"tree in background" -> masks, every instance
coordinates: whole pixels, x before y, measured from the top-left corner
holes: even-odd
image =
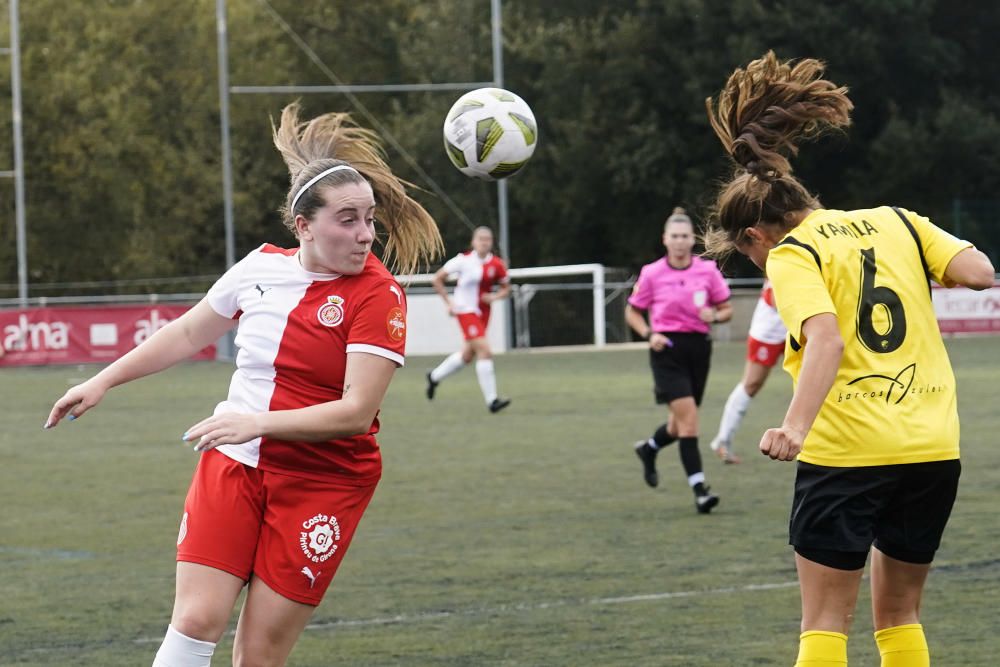
[[[964,0],[861,0],[803,5],[772,0],[692,1],[504,0],[505,85],[529,101],[540,124],[540,144],[530,165],[510,181],[512,265],[596,262],[635,269],[661,252],[654,233],[675,204],[702,215],[714,182],[728,168],[706,121],[703,101],[735,66],[774,48],[781,58],[812,56],[827,60],[831,75],[850,86],[859,109],[846,136],[826,139],[797,162],[798,173],[829,206],[848,208],[864,202],[907,203],[947,227],[960,207],[955,200],[981,202],[964,217],[965,234],[997,256],[996,225],[980,200],[997,201],[1000,190],[1000,124],[994,63],[1000,62],[1000,5]],[[34,283],[162,276],[218,275],[225,268],[214,6],[203,0],[122,0],[100,4],[38,0],[20,5],[30,280]],[[327,74],[293,42],[272,15],[272,9],[313,48],[321,61],[347,83],[485,81],[492,79],[488,0],[372,0],[363,4],[302,0],[228,0],[230,80],[233,85],[330,84]],[[496,186],[468,179],[451,167],[442,148],[440,127],[458,91],[365,95],[358,97],[420,168],[390,147],[392,167],[426,191],[416,195],[439,220],[450,253],[465,245],[471,225],[496,224]],[[273,236],[278,220],[274,208],[288,177],[270,142],[269,120],[291,99],[283,95],[232,95],[231,102],[237,256]],[[0,282],[16,282],[12,185],[0,183]],[[306,111],[346,110],[370,125],[344,94],[303,96]],[[9,100],[0,95],[0,155],[11,155]],[[462,214],[433,193],[421,170],[441,188]],[[733,263],[729,273],[756,274],[748,265]],[[0,89],[9,90],[9,71],[0,70]]]

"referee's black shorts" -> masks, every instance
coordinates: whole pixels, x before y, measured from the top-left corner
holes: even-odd
[[[960,460],[862,467],[827,467],[798,462],[789,533],[790,543],[800,555],[824,565],[846,570],[861,569],[872,545],[891,558],[909,563],[926,564],[931,562],[939,545],[956,497],[961,468]]]
[[[692,397],[699,406],[705,389],[709,369],[712,346],[711,338],[707,334],[684,332],[663,332],[672,343],[659,352],[650,349],[650,364],[654,380],[654,393],[657,404],[667,404],[679,398]]]

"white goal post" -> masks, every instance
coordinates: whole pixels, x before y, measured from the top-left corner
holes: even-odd
[[[591,291],[592,309],[592,344],[599,348],[606,345],[606,286],[604,264],[586,264],[519,268],[508,270],[515,287],[509,305],[501,301],[493,308],[486,337],[495,351],[505,351],[513,347],[507,339],[512,315],[515,323],[515,344],[520,347],[530,346],[528,308],[533,297],[544,289],[568,289],[567,284],[533,284],[529,280],[581,276],[587,277],[570,286]],[[407,355],[448,354],[460,348],[462,340],[459,329],[453,318],[449,316],[440,297],[430,287],[433,274],[415,274],[398,278],[408,290],[408,310]]]

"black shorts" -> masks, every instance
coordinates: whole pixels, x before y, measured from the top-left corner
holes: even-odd
[[[801,555],[822,564],[841,569],[861,569],[872,544],[889,557],[905,562],[924,564],[931,562],[938,548],[956,497],[961,468],[960,460],[864,467],[827,467],[798,462],[790,524],[790,542]]]
[[[708,376],[712,346],[711,338],[706,334],[668,332],[663,334],[671,341],[671,345],[658,352],[650,350],[650,363],[654,380],[654,393],[657,404],[667,404],[676,399],[693,396],[696,404],[700,405]]]

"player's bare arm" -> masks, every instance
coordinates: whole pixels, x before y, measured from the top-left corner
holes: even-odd
[[[802,326],[802,335],[806,343],[802,368],[794,395],[781,427],[769,429],[764,433],[759,446],[762,453],[775,460],[791,461],[800,453],[805,438],[812,426],[836,377],[844,348],[844,343],[840,335],[837,317],[832,313],[821,313],[806,319]]]
[[[65,417],[72,419],[79,417],[100,402],[107,391],[113,387],[163,370],[191,356],[214,342],[233,326],[235,322],[216,313],[206,301],[202,300],[192,308],[154,333],[150,338],[104,369],[91,379],[72,388],[54,404],[44,428],[53,428]]]
[[[246,414],[228,412],[211,416],[190,427],[181,439],[195,443],[194,450],[203,451],[227,444],[240,444],[258,437],[268,437],[281,440],[319,442],[366,433],[372,425],[397,365],[393,361],[373,354],[354,352],[347,355],[344,392],[341,399],[299,409]]]
[[[699,316],[701,320],[707,323],[724,323],[731,319],[733,312],[733,308],[730,301],[726,301],[713,307],[702,308],[699,312]]]
[[[454,314],[453,307],[450,296],[445,285],[445,283],[448,277],[448,273],[444,268],[440,268],[434,275],[432,279],[432,286],[436,293],[443,299],[450,314]]]
[[[952,282],[978,291],[990,288],[994,283],[995,270],[989,258],[983,253],[975,248],[969,247],[959,252],[951,261],[945,271],[945,278]]]
[[[508,298],[512,290],[511,284],[508,282],[500,285],[496,291],[487,293],[482,296],[483,303],[490,304],[503,299]]]

